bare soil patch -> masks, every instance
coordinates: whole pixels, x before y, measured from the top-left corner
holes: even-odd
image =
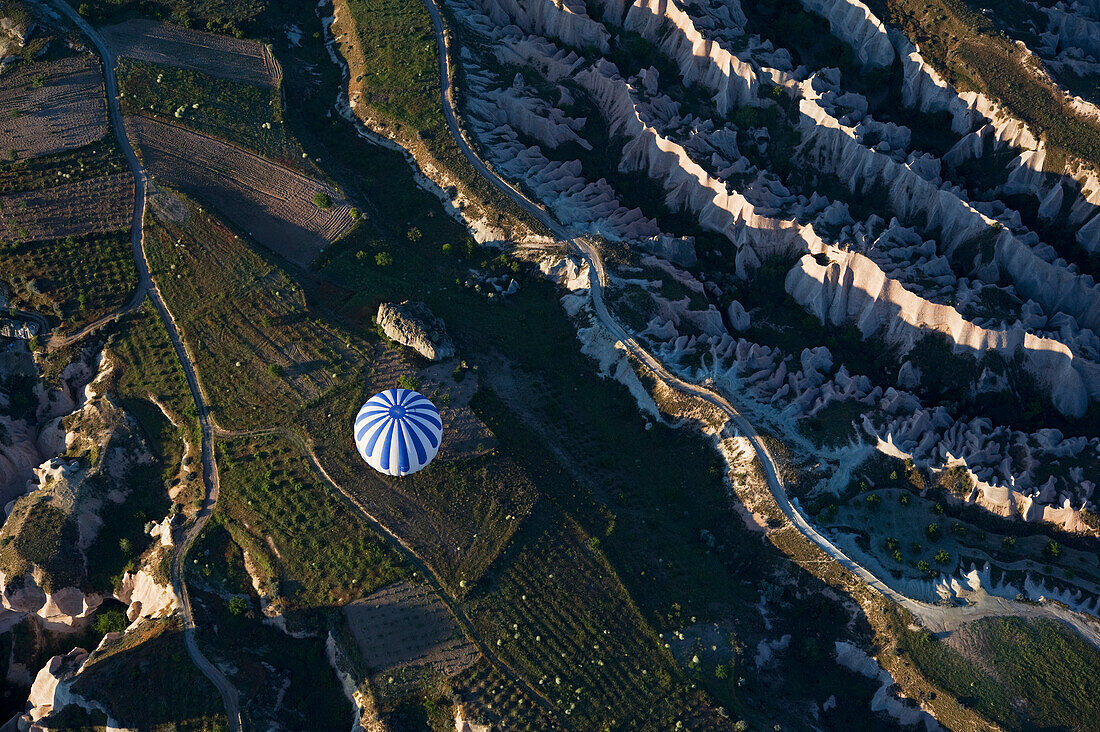
[[[141,146],[146,166],[158,180],[202,200],[258,242],[295,263],[306,265],[351,225],[350,207],[340,192],[330,185],[310,178],[241,149],[210,137],[142,117],[132,117],[127,120],[127,128]],[[322,209],[313,200],[319,192],[331,197],[332,207]]]
[[[380,673],[406,667],[426,665],[441,673],[452,675],[468,667],[476,661],[479,654],[475,647],[463,637],[445,605],[427,586],[401,581],[345,606],[345,613],[362,655],[372,672]]]
[[[281,70],[269,49],[261,43],[183,28],[178,26],[148,20],[135,19],[105,28],[100,31],[113,52],[118,56],[191,69],[222,78],[231,79],[277,88],[281,82]]]
[[[111,232],[126,228],[131,219],[133,202],[133,177],[128,172],[69,183],[42,190],[29,191],[0,196],[0,236],[9,241],[40,241],[87,234]]]
[[[102,139],[108,131],[101,65],[93,56],[83,55],[46,62],[20,63],[14,71],[0,75],[0,107],[4,110],[0,118],[0,153],[10,158],[14,149],[16,159],[46,155],[84,146]]]

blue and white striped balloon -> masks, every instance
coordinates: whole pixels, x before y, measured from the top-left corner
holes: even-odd
[[[394,388],[376,394],[365,403],[355,419],[354,428],[355,441],[360,455],[374,470],[394,476],[404,476],[424,468],[437,455],[442,435],[442,422],[438,411],[432,402],[418,392],[400,388]]]

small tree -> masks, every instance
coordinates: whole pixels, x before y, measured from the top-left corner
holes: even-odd
[[[945,550],[941,549],[935,554],[934,559],[937,563],[946,565],[951,561],[951,557],[950,553]]]
[[[272,317],[268,314],[264,314],[261,318],[261,325],[266,328],[271,328],[273,325],[273,321]]]
[[[361,216],[361,211],[357,208],[353,207],[349,209],[349,214],[353,221],[357,221]]]
[[[453,253],[454,249],[453,245],[450,243],[444,243],[442,246],[442,253],[445,255],[449,255]]]
[[[1050,560],[1054,560],[1059,559],[1062,549],[1058,541],[1050,540],[1043,549],[1043,553],[1046,558]]]
[[[375,254],[375,262],[377,266],[384,267],[392,265],[394,261],[393,257],[389,252],[383,251]]]
[[[414,242],[418,241],[422,238],[422,234],[418,227],[414,226],[407,231],[407,236],[408,240]]]
[[[937,523],[933,522],[926,527],[925,532],[928,537],[931,541],[938,541],[941,536],[941,530]]]
[[[323,191],[319,191],[313,195],[313,201],[318,208],[325,209],[331,208],[333,202],[331,196]]]
[[[1015,537],[1011,536],[1005,536],[1002,541],[1002,545],[1003,549],[1010,551],[1014,549],[1016,541]]]
[[[418,391],[420,387],[420,381],[414,377],[407,375],[402,375],[397,378],[398,387],[412,391]]]
[[[102,635],[113,632],[123,632],[128,624],[126,616],[122,610],[118,608],[110,608],[97,613],[93,624],[93,628],[96,633]]]
[[[267,374],[273,378],[280,378],[283,373],[282,367],[274,363],[270,363],[267,367]]]
[[[248,602],[243,597],[235,596],[228,602],[228,610],[232,615],[239,616],[245,613],[248,609]]]

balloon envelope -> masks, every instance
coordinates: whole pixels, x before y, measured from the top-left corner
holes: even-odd
[[[431,401],[417,392],[399,388],[393,388],[376,394],[363,405],[354,422],[354,436],[359,453],[370,466],[380,472],[396,476],[404,476],[422,469],[437,455],[442,435],[442,422],[438,411]]]

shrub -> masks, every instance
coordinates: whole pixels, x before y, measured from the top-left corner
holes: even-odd
[[[228,602],[228,610],[232,615],[237,616],[244,614],[248,609],[248,602],[243,597],[235,596]]]
[[[951,560],[950,553],[945,550],[941,549],[935,554],[934,559],[937,563],[942,564],[948,564]]]
[[[331,207],[333,202],[331,196],[324,192],[317,192],[312,199],[318,208],[326,209]]]
[[[414,242],[419,241],[422,237],[422,233],[417,227],[413,227],[408,230],[407,235],[408,240]]]
[[[941,530],[937,523],[933,522],[926,527],[925,532],[928,537],[931,541],[938,541],[941,536]]]
[[[349,214],[353,221],[357,221],[361,217],[361,213],[359,209],[355,207],[349,209]]]
[[[442,253],[445,255],[449,255],[453,253],[454,249],[453,245],[449,243],[444,243],[442,246]]]
[[[1057,541],[1049,540],[1043,550],[1043,556],[1050,560],[1055,560],[1059,558],[1062,550],[1060,545]]]
[[[394,261],[393,256],[389,253],[385,251],[375,254],[375,262],[377,266],[383,267],[392,265]]]
[[[1016,541],[1014,536],[1005,536],[1002,541],[1002,547],[1006,550],[1010,550],[1014,549]]]
[[[126,616],[122,610],[118,608],[111,608],[97,613],[93,624],[93,628],[96,633],[102,635],[113,632],[120,632],[124,631],[128,624]]]
[[[420,387],[420,381],[414,377],[407,375],[400,375],[397,381],[399,387],[405,389],[413,391],[418,391]]]

